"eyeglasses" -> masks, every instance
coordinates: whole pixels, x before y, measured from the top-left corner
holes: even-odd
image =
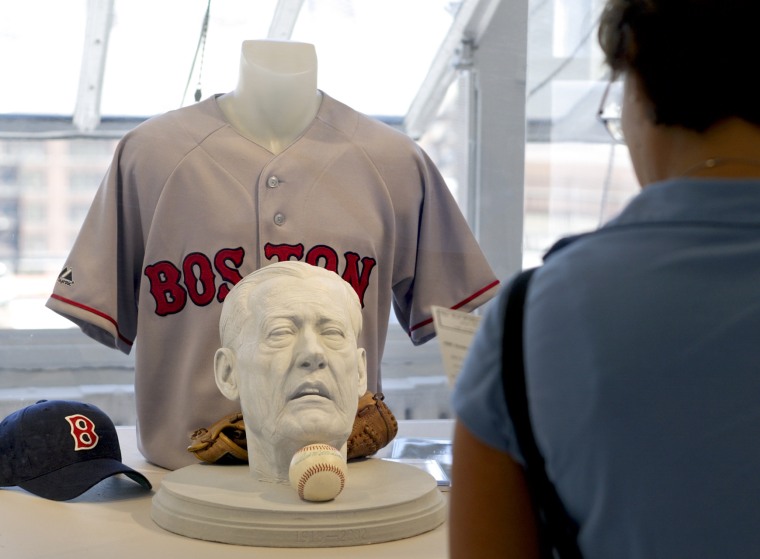
[[[618,143],[624,143],[624,137],[621,122],[623,91],[623,80],[619,78],[610,81],[606,87],[598,110],[597,117],[599,121],[603,124],[614,141]]]

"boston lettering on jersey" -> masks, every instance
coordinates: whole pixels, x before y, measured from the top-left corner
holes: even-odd
[[[188,254],[179,265],[168,261],[161,261],[145,266],[144,273],[149,283],[149,290],[155,301],[157,315],[166,316],[178,313],[183,310],[189,301],[196,306],[206,306],[214,301],[223,302],[233,285],[242,279],[240,271],[246,254],[242,247],[221,249],[211,258],[203,253],[195,252]],[[265,258],[270,261],[298,260],[336,272],[355,289],[364,307],[364,297],[377,259],[361,256],[353,252],[343,253],[343,272],[339,270],[340,257],[336,251],[327,245],[317,245],[306,251],[304,245],[276,244],[267,243],[265,247]],[[217,288],[217,278],[222,279]]]

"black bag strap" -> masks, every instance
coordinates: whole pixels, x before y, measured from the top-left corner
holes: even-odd
[[[516,432],[517,441],[526,462],[525,466],[526,478],[538,516],[542,553],[546,557],[557,557],[573,559],[582,557],[577,544],[578,527],[567,513],[546,471],[544,459],[536,443],[530,418],[525,377],[523,349],[523,320],[524,306],[530,279],[537,268],[532,268],[523,271],[514,278],[508,295],[504,323],[504,334],[502,348],[502,377],[507,408]]]

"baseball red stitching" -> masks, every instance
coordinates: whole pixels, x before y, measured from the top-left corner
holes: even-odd
[[[304,447],[297,452],[309,451],[314,450],[323,450],[338,451],[333,447],[326,444],[311,444]]]
[[[305,485],[312,475],[325,471],[329,471],[335,473],[340,478],[340,487],[338,494],[343,490],[345,482],[345,476],[342,470],[333,464],[317,464],[309,467],[300,477],[298,487],[298,494],[301,499],[305,499],[304,494]]]

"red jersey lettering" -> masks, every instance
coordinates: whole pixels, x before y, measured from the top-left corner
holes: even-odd
[[[234,249],[222,249],[214,256],[214,265],[221,277],[224,283],[220,285],[217,295],[217,302],[223,302],[232,287],[241,280],[242,276],[239,270],[243,264],[245,252],[242,246]],[[231,263],[233,267],[227,265]]]
[[[144,273],[149,280],[150,292],[154,299],[156,304],[156,313],[160,316],[165,316],[179,312],[184,308],[187,298],[187,293],[180,284],[181,276],[180,270],[170,262],[163,261],[152,265],[146,266]]]
[[[294,259],[299,261],[303,259],[304,249],[303,244],[293,245],[282,244],[278,245],[267,243],[264,248],[266,260],[283,261]]]
[[[216,293],[215,280],[215,275],[210,261],[208,257],[201,253],[191,253],[184,259],[183,266],[184,281],[188,294],[195,305],[200,306],[205,306],[212,302]]]
[[[359,272],[359,255],[351,252],[345,253],[346,266],[341,277],[350,284],[357,293],[364,308],[364,296],[369,285],[371,273],[376,263],[375,258],[365,257],[361,259],[362,267],[361,272]]]
[[[332,248],[322,245],[317,245],[309,250],[306,256],[306,263],[316,266],[321,266],[338,274],[338,255]]]

